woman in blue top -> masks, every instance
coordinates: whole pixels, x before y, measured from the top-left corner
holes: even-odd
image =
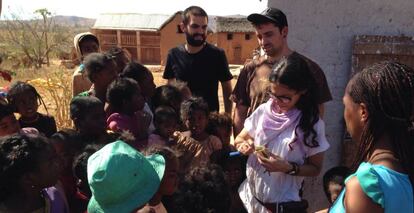
[[[355,75],[348,84],[343,99],[345,108],[344,115],[347,129],[353,139],[359,146],[354,166],[359,164],[357,171],[346,180],[346,186],[330,210],[330,212],[368,212],[372,213],[381,212],[414,212],[413,190],[414,170],[414,139],[413,135],[414,103],[414,70],[402,64],[394,62],[383,62],[372,66]]]

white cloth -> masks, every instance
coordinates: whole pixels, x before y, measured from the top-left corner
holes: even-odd
[[[272,153],[279,156],[288,161],[297,163],[299,165],[303,165],[306,158],[327,150],[330,147],[325,136],[324,123],[321,119],[313,126],[317,134],[316,140],[320,143],[318,147],[312,148],[306,146],[302,140],[303,136],[302,130],[298,130],[298,136],[295,143],[291,141],[295,138],[295,129],[301,119],[296,119],[282,130],[278,131],[263,128],[263,120],[266,108],[266,103],[261,105],[255,110],[251,116],[246,119],[244,126],[248,133],[254,140],[255,146],[259,145],[264,146]],[[265,208],[257,202],[256,198],[266,203],[294,201],[300,201],[299,193],[304,177],[294,176],[279,172],[273,172],[269,174],[265,169],[258,161],[256,155],[252,154],[248,158],[246,170],[247,179],[239,186],[239,195],[248,212],[268,212]]]

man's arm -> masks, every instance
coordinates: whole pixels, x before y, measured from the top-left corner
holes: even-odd
[[[248,107],[241,104],[236,104],[236,105],[233,116],[233,133],[235,138],[240,132],[241,132],[244,127],[244,122],[247,117]]]
[[[230,95],[232,91],[231,79],[227,81],[221,82],[222,89],[223,95],[223,101],[226,114],[227,112],[230,116],[231,115],[232,109],[232,103],[230,99]]]

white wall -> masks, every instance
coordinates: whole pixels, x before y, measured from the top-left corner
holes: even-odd
[[[401,35],[414,36],[414,0],[299,0],[269,0],[268,5],[283,10],[287,16],[289,27],[289,47],[309,57],[318,63],[325,72],[334,99],[326,105],[325,119],[327,136],[332,146],[325,157],[325,163],[322,175],[325,170],[338,164],[340,160],[342,138],[344,129],[343,120],[343,111],[342,98],[346,84],[349,78],[351,66],[351,52],[353,35]],[[310,202],[311,210],[316,210],[327,206],[326,198],[322,189],[322,179],[318,178],[309,178],[305,187],[305,196]]]

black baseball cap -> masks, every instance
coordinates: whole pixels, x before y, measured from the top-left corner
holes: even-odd
[[[280,10],[276,8],[274,8],[268,7],[268,8],[261,12],[260,14],[256,13],[251,14],[247,17],[248,21],[249,21],[254,24],[258,24],[271,22],[276,24],[276,26],[281,27],[289,26],[288,25],[286,15]]]

